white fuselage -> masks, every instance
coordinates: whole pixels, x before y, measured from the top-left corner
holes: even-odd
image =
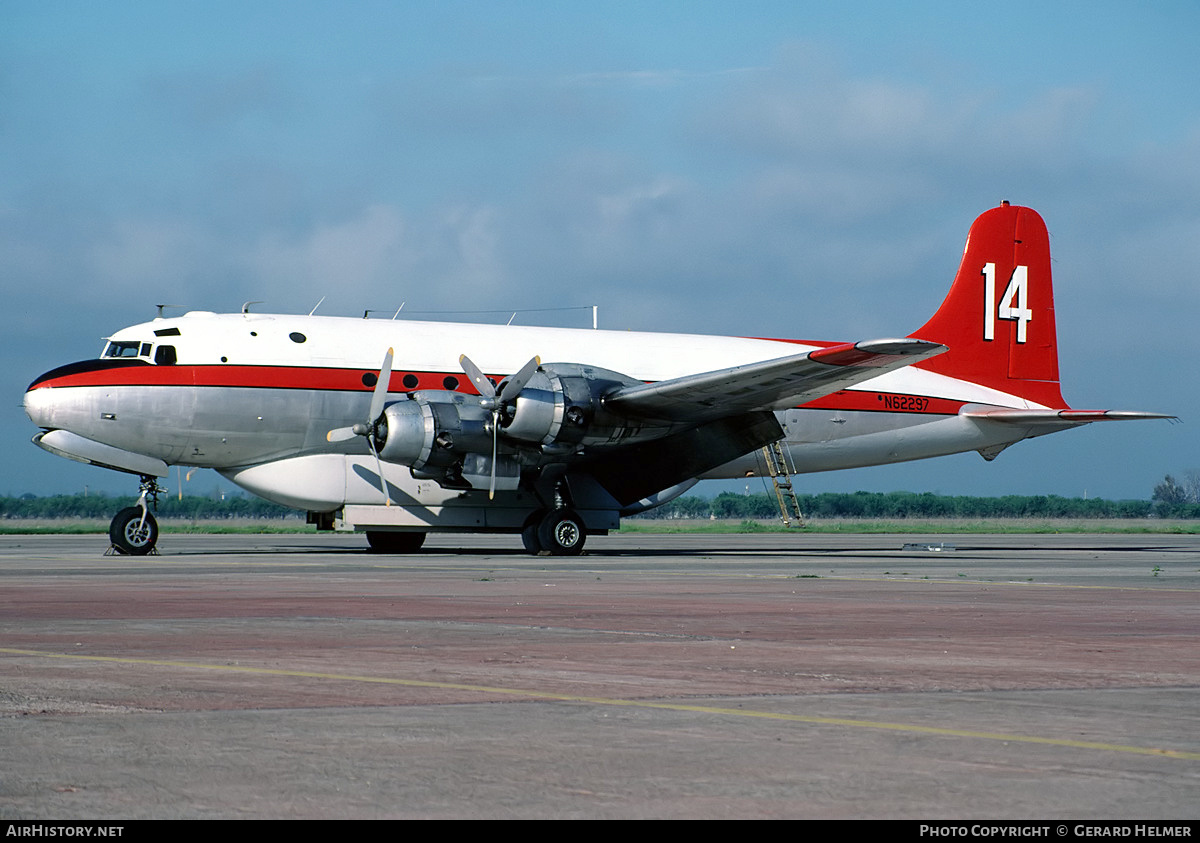
[[[388,348],[395,349],[389,401],[415,390],[446,389],[475,394],[458,361],[464,353],[497,379],[514,372],[536,354],[546,363],[583,363],[651,382],[803,353],[832,343],[652,333],[281,315],[192,313],[126,328],[112,335],[101,360],[53,371],[33,383],[24,400],[29,417],[42,429],[68,431],[87,440],[173,465],[214,467],[261,496],[304,508],[328,511],[346,504],[379,502],[378,485],[353,482],[353,466],[371,458],[362,437],[330,444],[327,432],[362,420],[368,412],[374,377]],[[990,454],[1031,434],[1029,430],[960,415],[964,406],[1038,407],[1015,396],[910,365],[800,407],[775,407],[797,472],[820,471],[902,461],[972,450]],[[759,473],[753,452],[705,476],[732,477]],[[389,483],[404,473],[388,466]],[[336,464],[338,479],[322,481]]]

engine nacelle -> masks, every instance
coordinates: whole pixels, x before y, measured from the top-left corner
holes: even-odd
[[[612,438],[613,428],[605,422],[601,404],[601,396],[618,387],[639,382],[624,375],[596,367],[574,364],[546,364],[531,377],[512,405],[506,405],[501,422],[501,436],[507,439],[530,444],[549,454],[568,453],[592,441],[607,441]]]
[[[514,400],[505,401],[502,382],[499,392],[499,439],[510,453],[498,453],[493,467],[493,410],[477,396],[442,390],[424,390],[412,393],[408,399],[387,405],[375,439],[380,459],[409,466],[416,477],[426,477],[452,488],[484,488],[494,482],[499,489],[517,489],[522,465],[536,465],[540,460],[568,455],[592,445],[605,445],[662,435],[663,431],[630,424],[629,419],[611,417],[602,407],[602,397],[614,389],[637,381],[610,370],[576,364],[552,364],[534,372]]]
[[[481,407],[476,397],[454,392],[431,390],[413,393],[410,400],[389,404],[384,411],[384,422],[380,427],[378,440],[380,458],[420,469],[428,467],[447,467],[459,462],[464,454],[490,454],[492,448],[491,413]]]
[[[499,454],[493,467],[492,413],[481,406],[477,397],[449,391],[432,390],[413,393],[410,400],[393,403],[385,408],[377,440],[380,459],[409,466],[414,477],[432,479],[444,487],[513,490],[520,485],[520,464],[516,456]]]

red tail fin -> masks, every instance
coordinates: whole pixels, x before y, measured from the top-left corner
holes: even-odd
[[[980,215],[971,227],[960,267],[948,295],[932,318],[910,337],[943,343],[950,351],[916,366],[1004,391],[1052,408],[1067,408],[1060,392],[1048,231],[1041,217],[1032,209],[1005,204]]]

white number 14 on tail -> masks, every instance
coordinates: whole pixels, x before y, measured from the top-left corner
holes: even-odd
[[[1027,336],[1027,325],[1032,319],[1032,312],[1028,307],[1028,266],[1016,266],[998,306],[996,304],[996,264],[988,262],[981,270],[985,280],[984,325],[984,339],[990,341],[995,339],[996,318],[1017,322],[1016,343],[1025,343]]]

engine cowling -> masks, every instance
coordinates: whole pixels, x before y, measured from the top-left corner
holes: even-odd
[[[610,444],[637,438],[644,428],[631,425],[627,419],[609,417],[602,407],[602,396],[617,387],[638,382],[616,372],[577,364],[556,364],[543,367],[532,375],[513,400],[505,400],[503,382],[499,385],[495,408],[499,436],[493,443],[493,407],[478,396],[443,390],[426,390],[410,393],[409,399],[387,405],[375,439],[380,459],[409,466],[415,476],[433,478],[446,487],[486,487],[494,474],[497,488],[517,488],[521,467],[569,455],[589,445]],[[498,451],[494,468],[492,456],[494,444],[503,444],[503,453]]]
[[[619,373],[595,367],[576,364],[550,364],[544,366],[532,377],[513,402],[504,406],[501,419],[501,437],[535,446],[547,455],[569,453],[585,445],[611,441],[616,430],[626,434],[631,431],[627,420],[607,418],[602,406],[602,397],[614,389],[637,381]]]
[[[447,467],[460,460],[464,453],[490,453],[492,445],[491,413],[480,406],[477,397],[446,391],[423,391],[412,394],[410,400],[393,403],[385,408],[377,440],[380,458],[420,469],[427,467]]]

